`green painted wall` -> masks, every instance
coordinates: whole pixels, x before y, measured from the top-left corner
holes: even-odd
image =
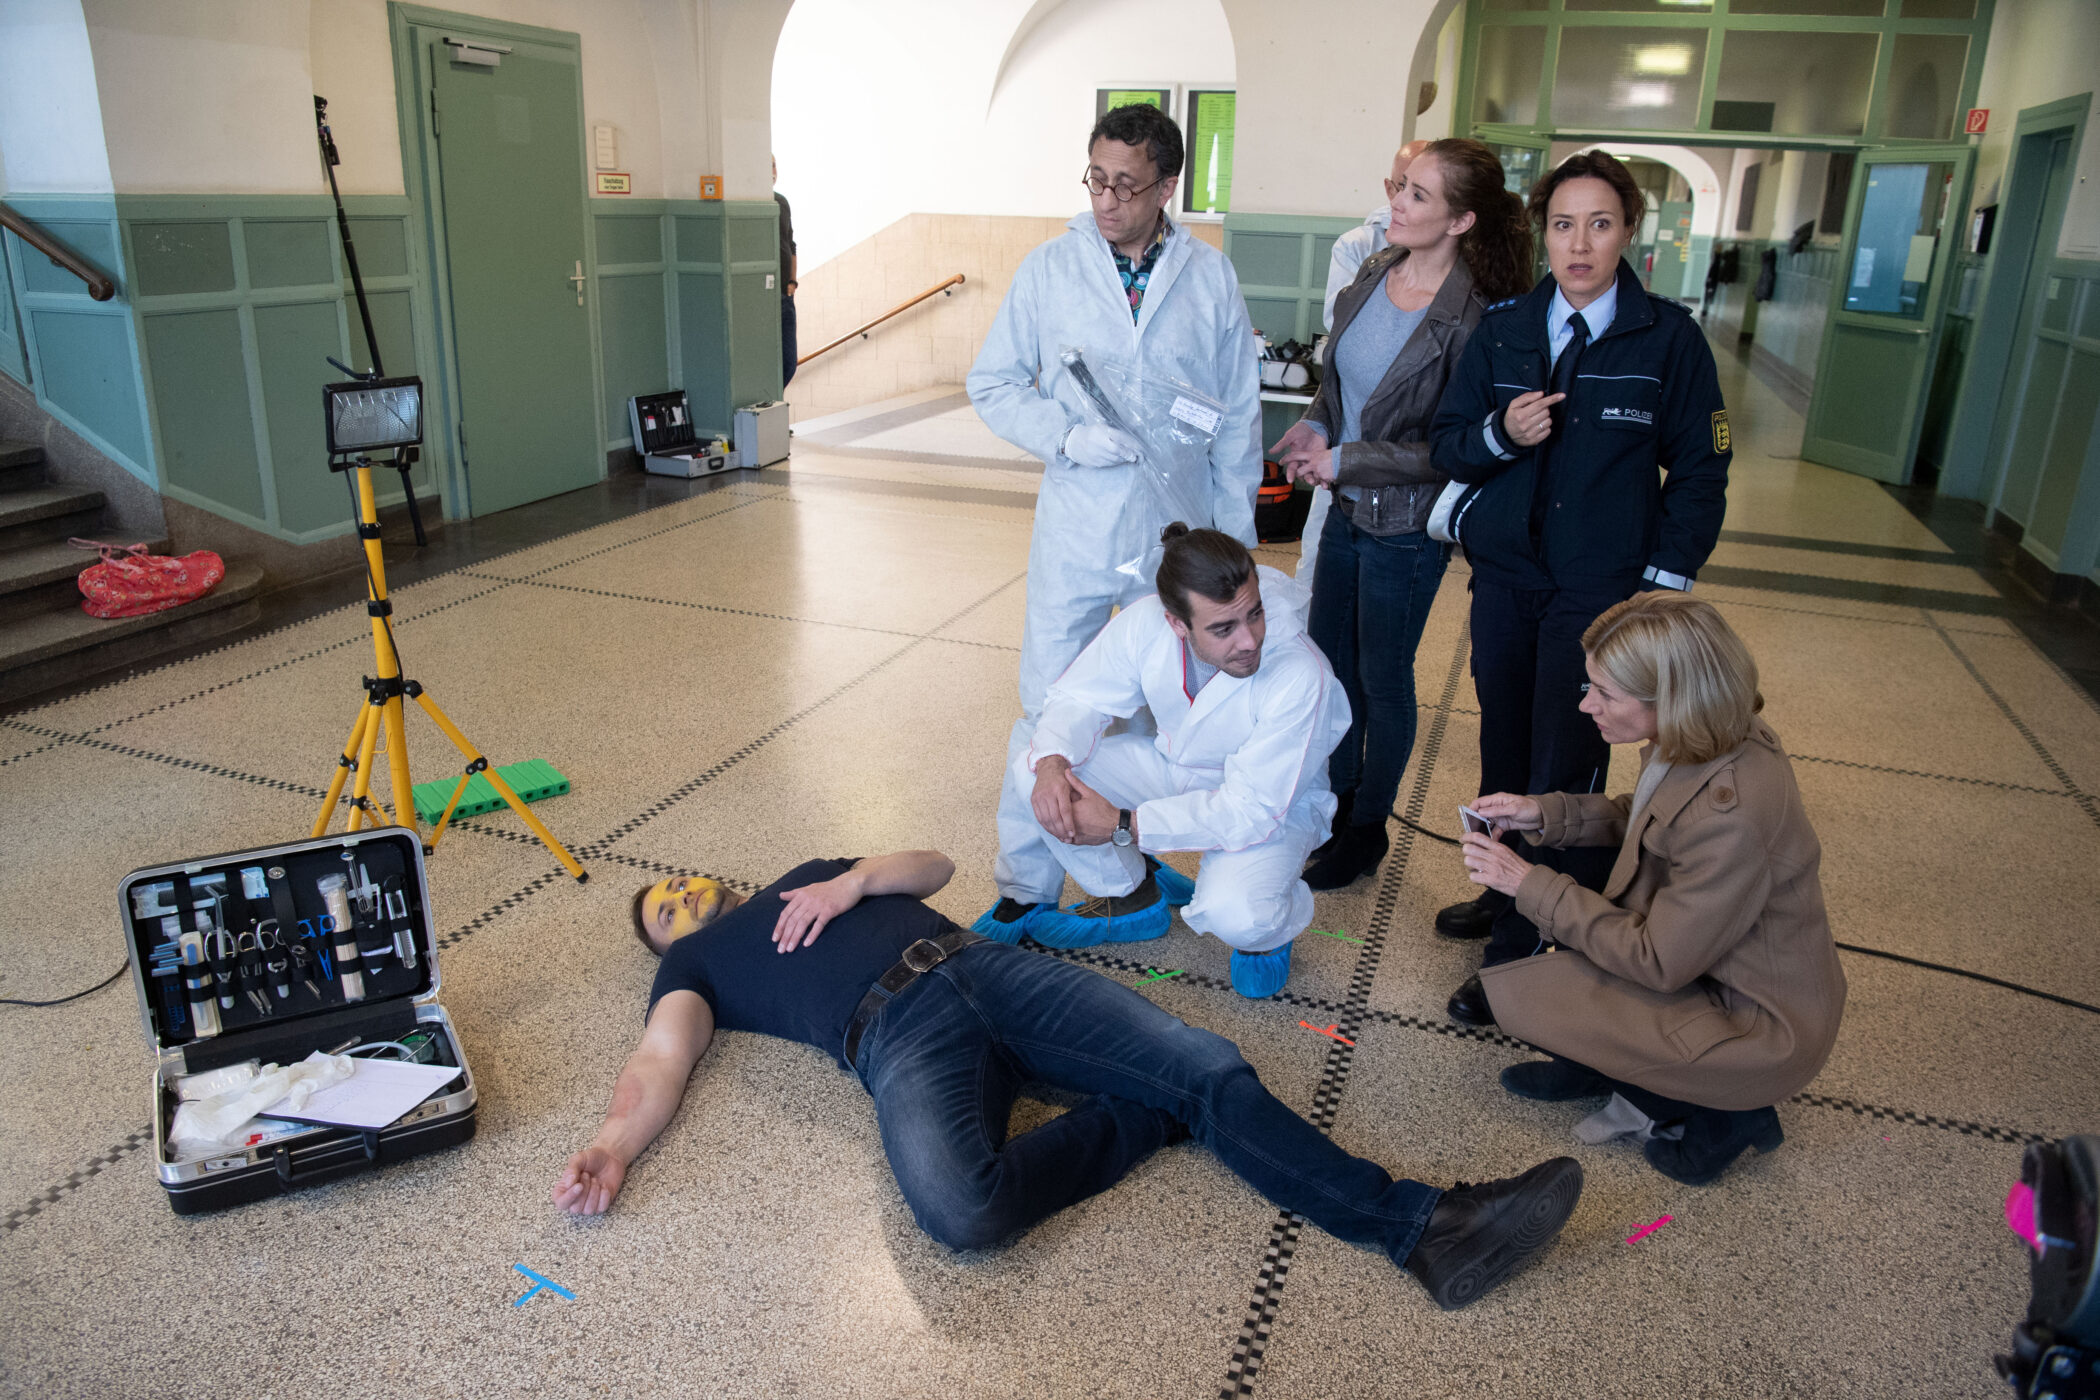
[[[8,314],[20,337],[20,378],[27,379],[41,407],[144,482],[159,484],[140,381],[138,344],[114,198],[22,194],[9,196],[10,207],[115,280],[118,294],[109,302],[96,303],[87,295],[86,284],[10,234],[4,235],[7,291],[14,300]]]
[[[1254,328],[1273,342],[1296,340],[1308,344],[1323,331],[1322,315],[1329,258],[1335,239],[1362,221],[1356,218],[1228,213],[1223,226],[1224,252],[1235,268]]]
[[[2100,412],[2100,261],[2056,258],[2047,268],[2048,281],[2039,322],[2026,345],[2016,347],[2011,369],[2015,376],[2014,417],[2007,429],[2004,479],[1995,505],[1998,513],[2023,527],[2021,546],[2054,573],[2100,578],[2100,446],[2094,431]]]
[[[597,301],[605,380],[607,451],[631,446],[626,401],[640,394],[684,388],[699,432],[728,434],[735,408],[781,397],[777,207],[775,202],[596,199],[591,201],[595,232]]]

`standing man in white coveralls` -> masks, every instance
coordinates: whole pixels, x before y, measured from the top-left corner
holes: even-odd
[[[1034,250],[1022,263],[966,383],[971,400],[989,428],[1044,461],[1030,554],[1019,686],[1023,712],[1012,732],[998,819],[1001,853],[994,873],[1001,898],[973,927],[981,933],[1013,942],[1021,919],[1042,908],[1054,912],[1065,872],[1042,842],[1026,789],[1014,785],[1012,761],[1024,754],[1047,689],[1106,623],[1114,609],[1149,592],[1147,581],[1116,569],[1120,518],[1146,500],[1138,474],[1138,443],[1099,422],[1058,357],[1069,348],[1183,381],[1225,406],[1210,452],[1210,520],[1190,520],[1254,544],[1253,506],[1261,478],[1259,376],[1252,330],[1233,269],[1222,255],[1167,218],[1183,161],[1182,135],[1172,119],[1150,105],[1131,105],[1110,110],[1090,135],[1085,176],[1092,212],[1072,218],[1066,234]]]
[[[1332,246],[1323,306],[1322,329],[1331,333],[1337,297],[1354,281],[1364,260],[1389,245],[1387,234],[1391,218],[1391,203],[1412,160],[1431,143],[1425,140],[1414,140],[1403,145],[1396,153],[1384,184],[1387,200],[1372,211],[1361,225],[1340,235]],[[1309,589],[1314,581],[1320,537],[1332,499],[1330,491],[1316,489],[1301,535],[1301,553],[1294,577]]]
[[[1067,911],[1039,908],[995,935],[1015,942],[1024,932],[1048,947],[1070,948],[1159,938],[1169,929],[1169,904],[1182,904],[1189,927],[1229,944],[1231,984],[1246,997],[1269,997],[1285,985],[1293,941],[1313,920],[1313,895],[1299,875],[1307,853],[1324,839],[1336,805],[1327,780],[1326,759],[1350,728],[1349,702],[1326,659],[1304,632],[1302,588],[1276,570],[1256,568],[1245,546],[1215,530],[1189,531],[1179,523],[1168,527],[1156,592],[1123,608],[1051,687],[1031,744],[1017,759],[1008,780],[1028,792],[1040,846],[1094,898]],[[1202,852],[1194,887],[1149,852]],[[1157,734],[1105,733],[1140,710],[1148,710]]]

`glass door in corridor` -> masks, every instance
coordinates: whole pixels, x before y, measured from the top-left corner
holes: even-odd
[[[1972,152],[1966,144],[1873,149],[1862,153],[1854,174],[1844,237],[1804,435],[1802,457],[1884,481],[1907,484],[1912,475],[1926,393],[1937,354],[1941,317],[1968,197]]]

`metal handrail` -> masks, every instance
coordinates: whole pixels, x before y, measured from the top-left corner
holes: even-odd
[[[947,295],[954,286],[966,283],[964,274],[955,274],[933,287],[911,298],[888,311],[809,354],[799,357],[796,363],[798,367],[839,346],[856,337],[865,338],[870,329],[937,294]]]
[[[116,289],[113,281],[6,206],[0,203],[0,226],[12,231],[25,242],[48,257],[53,264],[79,277],[86,282],[91,300],[108,301],[114,297]]]

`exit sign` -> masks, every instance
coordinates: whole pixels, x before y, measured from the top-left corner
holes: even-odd
[[[1987,129],[1989,109],[1968,109],[1966,116],[1964,132],[1969,135],[1984,134]]]

